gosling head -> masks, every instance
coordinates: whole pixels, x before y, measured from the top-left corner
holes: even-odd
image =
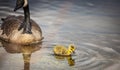
[[[73,53],[74,53],[75,49],[75,46],[72,44],[70,44],[68,48],[67,54],[70,55]]]
[[[28,4],[28,0],[17,0],[16,3],[16,7],[15,5],[14,11],[15,11],[23,7],[26,7]]]

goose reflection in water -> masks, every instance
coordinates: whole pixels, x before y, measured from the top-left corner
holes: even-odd
[[[42,43],[42,42],[37,44],[25,45],[23,45],[11,43],[6,42],[2,40],[0,40],[0,41],[2,44],[2,45],[7,52],[13,54],[18,53],[22,53],[24,62],[24,70],[30,70],[30,64],[31,54],[41,49]]]

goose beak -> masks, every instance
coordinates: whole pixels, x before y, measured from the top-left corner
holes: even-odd
[[[15,11],[21,8],[21,6],[22,8],[24,4],[24,0],[17,0],[16,3],[16,7],[15,5],[14,11]]]
[[[14,11],[19,10],[17,9],[21,8],[16,6],[14,9]]]

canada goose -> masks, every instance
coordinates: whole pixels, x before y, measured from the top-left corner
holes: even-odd
[[[70,56],[75,50],[75,46],[72,44],[70,44],[67,49],[66,47],[65,47],[61,45],[56,45],[53,50],[55,55],[68,56]]]
[[[42,32],[41,29],[37,23],[31,19],[30,18],[29,8],[28,4],[28,0],[17,0],[16,6],[14,10],[15,11],[22,7],[23,7],[24,13],[24,17],[22,16],[16,16],[12,15],[5,17],[7,18],[2,18],[3,23],[2,23],[1,27],[2,35],[1,33],[0,38],[6,41],[15,43],[20,44],[26,44],[24,45],[28,44],[40,42],[43,38],[42,36]]]

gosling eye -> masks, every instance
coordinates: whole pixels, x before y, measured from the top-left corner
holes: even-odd
[[[71,47],[71,49],[74,49],[75,48],[72,44]]]

